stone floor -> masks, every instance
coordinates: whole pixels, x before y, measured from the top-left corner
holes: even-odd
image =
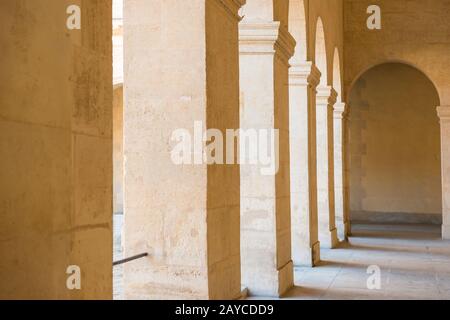
[[[450,300],[450,242],[440,240],[440,227],[436,226],[412,225],[353,225],[353,234],[348,243],[343,243],[338,249],[321,251],[323,262],[317,268],[295,268],[295,281],[296,287],[287,294],[283,299],[343,299],[347,300],[356,299],[441,299]],[[367,285],[367,279],[372,275],[367,273],[368,266],[379,266],[381,273],[381,290],[368,290]],[[119,266],[114,268],[114,299],[122,299],[122,270]],[[120,228],[123,221],[118,216],[115,220],[115,257],[121,257],[120,244]],[[266,299],[257,297],[249,299]]]
[[[353,225],[353,234],[348,243],[341,245],[339,249],[329,250],[323,250],[322,255],[324,261],[318,268],[299,268],[295,269],[296,287],[284,298],[289,299],[361,299],[365,300],[378,299],[422,299],[427,300],[450,299],[450,242],[440,240],[440,227],[436,226],[410,225]],[[372,265],[378,265],[381,271],[381,290],[368,290],[367,281],[371,274],[367,274],[367,268]]]

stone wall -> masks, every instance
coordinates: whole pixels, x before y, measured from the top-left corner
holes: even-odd
[[[103,0],[42,0],[38,1],[20,0],[2,0],[0,6],[0,196],[0,298],[50,299],[63,298],[96,298],[107,299],[112,297],[112,225],[111,209],[112,162],[112,114],[111,3]],[[77,3],[82,9],[82,30],[66,29],[67,7]],[[81,269],[81,290],[69,291],[66,286],[66,270],[69,265],[78,265]]]

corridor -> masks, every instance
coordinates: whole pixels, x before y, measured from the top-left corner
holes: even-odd
[[[441,240],[439,226],[421,225],[353,225],[353,235],[347,244],[341,244],[338,249],[321,251],[324,262],[317,268],[295,268],[295,281],[296,287],[286,295],[285,299],[337,299],[341,300],[362,299],[420,299],[450,299],[450,249],[449,242]],[[366,284],[368,277],[367,268],[372,265],[378,265],[381,270],[381,290],[368,290]]]

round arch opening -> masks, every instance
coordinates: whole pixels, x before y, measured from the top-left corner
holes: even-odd
[[[348,118],[348,169],[350,218],[352,222],[389,223],[415,223],[440,225],[442,221],[442,201],[440,131],[436,108],[440,104],[438,91],[432,82],[423,72],[408,64],[396,62],[388,62],[373,67],[363,72],[350,88],[348,96],[349,111]]]

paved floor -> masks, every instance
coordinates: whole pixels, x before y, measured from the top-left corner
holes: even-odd
[[[441,299],[450,300],[450,241],[441,241],[440,236],[440,227],[436,226],[408,225],[353,225],[353,234],[348,243],[344,243],[338,249],[328,250],[322,250],[322,256],[323,262],[317,268],[295,268],[295,281],[296,287],[286,295],[284,299],[346,299]],[[378,266],[380,271],[380,280],[381,288],[377,290],[368,290],[367,281],[370,276],[367,272],[368,266]],[[114,271],[114,299],[122,299],[122,270],[119,266]],[[120,231],[121,221],[120,217],[115,219],[115,257],[120,257]]]
[[[324,261],[318,268],[295,268],[296,287],[284,298],[289,299],[390,299],[446,299],[450,299],[450,242],[440,240],[440,227],[436,226],[404,225],[353,225],[353,234],[348,243],[342,244],[339,249],[329,250],[323,250],[322,255]],[[368,266],[377,265],[381,273],[381,290],[369,290],[367,286],[367,280],[372,275],[367,273]]]

